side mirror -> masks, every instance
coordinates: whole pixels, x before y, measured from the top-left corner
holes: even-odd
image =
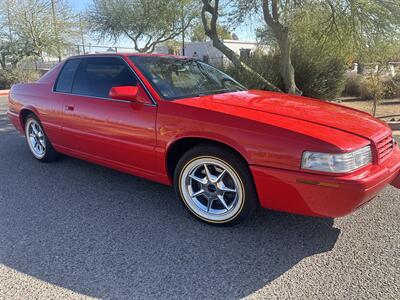
[[[152,102],[144,88],[139,84],[136,86],[124,86],[112,87],[109,92],[109,96],[111,99],[120,100],[130,101],[132,102],[144,104],[151,104]]]
[[[109,97],[112,99],[119,100],[123,100],[135,102],[137,101],[138,87],[136,86],[119,86],[117,87],[112,87],[109,92]]]

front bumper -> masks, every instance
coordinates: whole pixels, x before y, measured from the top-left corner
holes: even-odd
[[[326,217],[338,217],[346,215],[352,212],[376,196],[386,185],[391,184],[400,189],[400,150],[396,145],[390,158],[383,165],[372,165],[352,174],[338,177],[334,176],[312,174],[301,172],[290,171],[258,166],[250,166],[256,186],[261,206],[265,208],[299,214]]]

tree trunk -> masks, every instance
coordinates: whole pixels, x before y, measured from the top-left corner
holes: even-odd
[[[372,114],[375,118],[376,114],[378,101],[378,99],[374,97],[373,102]]]
[[[302,93],[297,87],[295,81],[295,75],[294,68],[291,61],[291,49],[289,33],[289,28],[285,26],[280,21],[280,14],[279,12],[278,1],[271,0],[271,10],[270,7],[270,0],[263,0],[263,4],[262,6],[264,19],[266,23],[271,29],[276,39],[277,39],[281,55],[280,66],[280,74],[284,84],[286,93],[293,94],[301,95]]]
[[[60,44],[60,40],[59,35],[57,22],[58,22],[56,14],[55,1],[53,0],[51,0],[52,17],[53,21],[53,30],[55,34],[57,46],[56,44],[58,59],[59,62],[63,61],[62,60],[61,49]]]
[[[297,94],[301,95],[303,93],[296,87],[295,76],[295,71],[291,61],[291,47],[287,28],[283,28],[282,32],[278,36],[278,42],[281,54],[280,65],[280,72],[286,92],[290,94]]]
[[[6,67],[6,56],[3,52],[1,55],[0,64],[3,70],[4,69],[5,71]]]

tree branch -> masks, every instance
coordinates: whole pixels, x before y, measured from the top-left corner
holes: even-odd
[[[263,83],[266,89],[278,92],[282,92],[281,90],[258,73],[246,64],[240,60],[240,56],[228,47],[220,40],[218,35],[217,28],[218,10],[219,0],[215,0],[215,7],[211,6],[210,0],[202,0],[203,6],[201,12],[201,17],[205,33],[208,37],[212,40],[213,46],[223,53],[237,68],[253,76],[258,80]],[[206,12],[211,14],[211,20],[209,27],[206,16]]]

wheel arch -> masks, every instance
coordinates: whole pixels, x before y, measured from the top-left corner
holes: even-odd
[[[222,142],[219,140],[203,137],[182,137],[171,142],[168,147],[166,153],[166,161],[165,159],[167,174],[171,182],[173,182],[174,175],[175,169],[177,165],[180,158],[188,151],[192,148],[198,145],[203,144],[207,144],[222,147],[234,153],[239,157],[248,165],[250,164],[246,158],[245,151],[242,149],[239,150],[237,146],[234,146],[230,143]]]
[[[26,119],[29,114],[33,114],[40,120],[38,113],[33,107],[24,107],[20,110],[19,115],[20,123],[23,130],[25,131],[25,125]]]

